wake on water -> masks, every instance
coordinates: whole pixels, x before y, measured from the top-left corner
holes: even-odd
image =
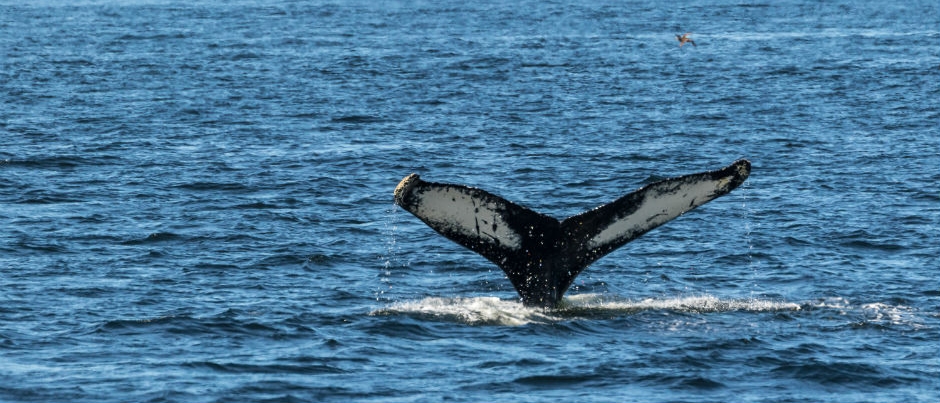
[[[527,307],[517,300],[505,300],[494,297],[447,298],[441,297],[428,297],[420,300],[399,302],[369,313],[374,316],[405,315],[476,325],[493,325],[516,326],[534,323],[549,323],[559,321],[584,319],[611,318],[647,311],[666,311],[696,313],[710,313],[740,311],[747,312],[792,311],[801,310],[801,305],[794,303],[755,299],[722,299],[709,295],[680,297],[660,299],[649,298],[640,300],[617,298],[599,294],[579,294],[565,297],[559,307],[551,309],[536,307]]]
[[[661,298],[630,299],[599,294],[578,294],[565,297],[559,306],[551,309],[525,306],[517,299],[508,300],[495,297],[429,297],[418,300],[397,302],[371,312],[370,316],[390,316],[403,315],[425,320],[460,323],[471,325],[515,326],[566,321],[612,319],[647,312],[673,312],[697,315],[736,312],[746,313],[795,312],[824,321],[834,326],[918,329],[923,327],[922,319],[917,311],[907,306],[881,303],[854,304],[840,297],[822,299],[799,303],[755,298],[725,299],[709,295],[685,296]]]

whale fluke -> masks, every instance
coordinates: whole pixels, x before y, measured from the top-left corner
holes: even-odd
[[[649,184],[612,202],[561,221],[519,205],[480,189],[460,185],[426,182],[416,174],[407,175],[397,186],[394,193],[395,203],[414,215],[443,236],[485,257],[504,271],[526,305],[550,307],[558,303],[577,275],[593,262],[636,238],[690,210],[729,192],[744,182],[749,175],[751,167],[749,160],[741,159],[722,169],[676,177]]]

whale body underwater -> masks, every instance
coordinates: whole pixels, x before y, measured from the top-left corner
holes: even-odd
[[[424,181],[416,174],[410,174],[399,183],[394,192],[395,203],[417,217],[441,235],[481,255],[504,271],[526,306],[555,307],[577,276],[591,263],[651,230],[695,208],[730,192],[744,182],[750,174],[751,164],[747,159],[741,159],[721,169],[670,178],[646,185],[609,203],[560,221],[504,199],[481,189],[460,185]]]

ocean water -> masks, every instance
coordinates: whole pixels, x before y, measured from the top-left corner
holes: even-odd
[[[284,401],[883,402],[935,402],[940,396],[940,12],[937,1],[571,1],[223,1],[99,0],[0,3],[0,401]],[[501,271],[484,259],[443,238],[391,202],[396,183],[414,171],[427,180],[477,186],[560,219],[603,204],[656,179],[719,168],[738,158],[750,158],[754,170],[744,186],[643,236],[585,269],[557,309],[525,308]],[[679,47],[674,35],[687,32],[697,44]]]

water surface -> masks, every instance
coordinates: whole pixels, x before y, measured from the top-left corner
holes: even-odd
[[[184,1],[0,2],[0,391],[2,401],[683,401],[935,401],[940,394],[940,297],[937,231],[940,225],[940,90],[936,2],[782,2],[696,1],[681,5],[650,1],[518,2],[185,2]],[[428,180],[478,186],[559,219],[595,207],[656,179],[723,167],[741,156],[753,162],[753,174],[742,187],[652,232],[595,263],[579,276],[560,308],[552,310],[524,308],[499,268],[445,239],[391,203],[397,181],[415,171]],[[697,46],[679,46],[673,35],[689,31]]]

